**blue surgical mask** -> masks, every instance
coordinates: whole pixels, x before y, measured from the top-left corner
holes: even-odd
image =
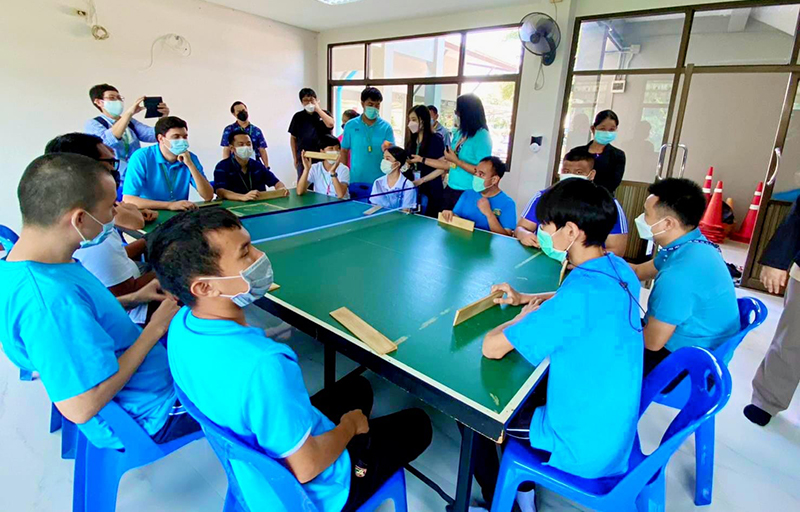
[[[640,238],[644,240],[651,241],[653,240],[655,235],[656,236],[661,234],[665,231],[661,231],[657,233],[653,233],[652,228],[667,218],[663,218],[652,225],[648,225],[645,219],[645,213],[643,213],[635,219],[635,222]]]
[[[187,151],[189,147],[189,143],[187,139],[171,139],[170,142],[170,149],[169,147],[170,152],[177,156]]]
[[[477,176],[473,176],[472,183],[472,188],[475,192],[480,193],[486,190],[485,182],[483,178]]]
[[[371,120],[374,120],[378,118],[379,114],[379,109],[375,107],[365,107],[365,111],[364,113],[367,118]]]
[[[568,251],[574,241],[568,246],[566,250],[558,250],[554,248],[553,241],[552,235],[543,230],[540,225],[537,230],[537,236],[541,250],[543,251],[545,255],[563,264],[567,260]]]
[[[609,144],[616,139],[616,132],[596,130],[594,135],[594,139],[598,144],[605,145]]]
[[[211,277],[199,278],[202,280],[243,279],[248,286],[247,291],[232,295],[227,295],[221,294],[219,297],[230,298],[234,304],[240,307],[244,307],[265,296],[273,282],[274,277],[271,263],[266,254],[261,254],[263,255],[247,268],[241,271],[239,276],[217,277]]]
[[[119,117],[122,113],[124,109],[124,103],[119,100],[104,100],[104,107],[107,113],[114,117]]]
[[[80,243],[80,248],[83,249],[93,247],[103,243],[114,230],[114,223],[113,219],[108,223],[104,224],[87,212],[85,213],[93,220],[102,226],[101,230],[93,239],[86,239],[77,227],[73,220],[72,224],[73,228],[78,232],[82,239]]]

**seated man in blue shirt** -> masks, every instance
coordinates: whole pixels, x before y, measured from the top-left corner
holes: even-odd
[[[565,155],[560,173],[559,179],[563,180],[571,178],[594,180],[596,173],[594,169],[595,158],[584,145],[572,149]],[[536,234],[538,223],[536,215],[536,207],[540,198],[545,191],[541,191],[532,198],[518,222],[514,233],[522,245],[538,248],[539,244]],[[628,225],[626,215],[619,201],[614,200],[617,211],[617,220],[604,244],[606,250],[623,258],[628,240]]]
[[[130,159],[126,178],[123,184],[123,200],[142,208],[179,211],[196,208],[195,204],[188,200],[190,186],[194,187],[205,201],[213,199],[214,191],[203,173],[203,168],[196,156],[189,151],[188,128],[186,122],[175,116],[160,118],[154,127],[158,144],[138,150]]]
[[[476,228],[490,231],[494,233],[508,235],[512,234],[516,221],[516,206],[514,200],[502,191],[499,186],[500,181],[507,171],[506,165],[497,157],[491,156],[482,159],[478,165],[473,179],[472,190],[465,191],[461,196],[452,211],[443,210],[442,215],[445,220],[450,221],[455,216],[473,221]]]
[[[698,346],[712,351],[739,330],[739,313],[733,282],[719,248],[707,240],[698,228],[706,207],[705,198],[701,188],[689,179],[669,178],[649,186],[650,195],[645,202],[645,212],[635,220],[640,238],[656,242],[661,248],[653,260],[632,266],[641,281],[655,279],[649,298],[646,316],[644,369],[646,374],[672,352],[684,346]]]
[[[514,349],[536,366],[549,356],[550,362],[545,398],[542,383],[522,406],[507,430],[509,435],[529,441],[531,447],[549,453],[549,465],[583,478],[598,478],[626,472],[636,431],[641,390],[643,339],[638,306],[639,282],[625,261],[602,248],[615,221],[616,209],[611,196],[606,190],[588,181],[572,179],[559,182],[543,194],[537,207],[539,241],[545,255],[565,264],[569,262],[575,267],[555,294],[528,295],[519,293],[506,284],[493,287],[493,291],[502,290],[506,295],[495,302],[526,306],[515,319],[492,330],[483,341],[483,354],[489,359],[501,359]],[[489,504],[499,468],[494,444],[483,439],[482,460],[476,461],[476,475]]]
[[[369,196],[374,182],[383,175],[380,168],[385,149],[395,143],[394,133],[389,122],[379,117],[383,96],[378,88],[368,87],[361,92],[362,115],[348,122],[345,126],[341,145],[342,153],[340,161],[347,162],[349,158],[351,172],[349,188],[350,196],[354,199],[362,199]]]
[[[73,154],[52,154],[37,158],[25,170],[17,190],[23,222],[20,238],[5,259],[0,260],[0,279],[5,284],[0,290],[0,337],[7,357],[20,368],[38,372],[50,399],[65,417],[76,424],[96,447],[122,448],[121,443],[96,415],[111,400],[116,401],[158,443],[163,443],[199,429],[199,425],[187,414],[177,414],[176,399],[165,348],[159,341],[178,309],[176,302],[159,292],[157,280],[132,294],[116,298],[72,256],[76,249],[99,245],[113,230],[116,194],[114,178],[103,164],[85,156]],[[143,330],[133,323],[123,307],[152,300],[163,301]]]
[[[169,335],[169,361],[176,383],[193,403],[214,423],[232,432],[241,440],[285,465],[303,486],[312,503],[322,512],[354,511],[396,471],[419,456],[430,444],[432,432],[429,417],[417,408],[368,421],[373,399],[369,382],[361,376],[346,379],[309,399],[295,353],[287,346],[267,337],[262,329],[247,325],[243,308],[266,295],[274,279],[271,264],[266,255],[251,244],[251,238],[236,216],[224,209],[205,209],[179,215],[166,222],[148,242],[149,253],[163,287],[185,304],[171,324]],[[250,465],[233,467],[249,510],[281,510],[269,488],[270,483]]]
[[[284,190],[287,196],[289,192],[281,181],[266,167],[258,160],[253,159],[254,153],[253,145],[250,135],[245,132],[235,130],[230,132],[229,141],[231,156],[219,162],[214,171],[214,183],[216,194],[223,199],[239,201],[251,201],[257,199],[259,192],[266,191],[269,187],[273,187],[277,190]]]

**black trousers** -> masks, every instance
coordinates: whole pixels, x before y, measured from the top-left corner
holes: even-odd
[[[474,476],[481,488],[483,498],[487,505],[491,506],[500,468],[500,459],[498,453],[498,445],[489,439],[479,435],[475,437]],[[506,429],[506,436],[528,441],[530,426],[535,409],[546,404],[548,375],[546,374],[528,398],[520,407]],[[525,484],[519,487],[523,491],[533,490],[533,484]],[[458,424],[463,436],[463,425]]]
[[[201,426],[185,411],[178,414],[171,414],[162,428],[150,438],[157,444],[164,444],[200,430]],[[174,407],[178,407],[177,401]]]
[[[432,437],[432,428],[430,420],[426,413],[420,409],[408,409],[379,418],[369,419],[369,433],[353,437],[347,447],[351,461],[351,483],[349,497],[343,511],[354,511],[375,493],[393,474],[423,453],[430,444]],[[373,393],[369,381],[361,376],[344,378],[330,388],[323,390],[311,397],[311,403],[333,422],[337,424],[345,413],[357,409],[362,411],[365,416],[369,417],[373,404]],[[355,465],[366,465],[367,471],[363,476],[356,476]]]

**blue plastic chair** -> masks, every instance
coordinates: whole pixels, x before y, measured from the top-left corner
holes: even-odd
[[[629,461],[628,471],[624,475],[594,479],[582,478],[566,473],[546,464],[541,452],[536,451],[512,438],[505,449],[492,505],[492,512],[510,512],[514,503],[518,487],[525,482],[534,482],[594,510],[618,512],[622,511],[665,512],[665,473],[667,464],[672,455],[689,436],[724,407],[730,397],[731,378],[726,366],[720,362],[708,351],[695,347],[686,347],[676,351],[659,364],[645,379],[640,404],[640,417],[663,389],[682,373],[687,372],[690,385],[690,398],[666,430],[659,447],[649,455],[643,454],[637,433]]]
[[[4,225],[0,225],[0,244],[6,253],[10,251],[13,246],[18,240],[18,235],[11,229]],[[32,381],[33,377],[32,372],[24,369],[20,369],[20,381]]]
[[[695,496],[694,501],[697,506],[709,505],[712,500],[715,441],[715,419],[712,417],[698,428],[695,435],[696,477]],[[740,331],[712,352],[720,362],[727,366],[733,356],[734,352],[748,333],[763,323],[767,317],[768,310],[760,300],[752,297],[738,298],[738,305],[740,317]],[[656,397],[656,402],[678,409],[684,407],[690,394],[690,385],[686,382],[681,382],[671,392]]]
[[[54,403],[51,403],[50,434],[60,430],[62,431],[61,454],[61,459],[75,459],[78,436],[77,426],[62,415]]]
[[[155,443],[141,426],[136,423],[116,402],[110,401],[96,416],[105,421],[124,446],[123,450],[94,447],[82,433],[78,432],[78,439],[74,471],[73,512],[113,512],[116,507],[117,492],[121,476],[129,470],[149,464],[162,458],[189,443],[203,436],[202,430],[161,445]]]
[[[274,503],[282,505],[284,510],[292,511],[313,512],[318,510],[308,497],[296,477],[278,461],[255,449],[243,441],[235,434],[211,421],[194,405],[176,385],[176,391],[180,402],[202,427],[210,444],[224,467],[229,484],[224,506],[223,512],[251,512],[246,503],[232,469],[231,461],[241,461],[249,464],[258,470],[268,483],[268,488],[262,491],[272,493]],[[394,501],[395,512],[407,512],[406,486],[404,470],[400,469],[386,481],[380,489],[357,510],[361,512],[373,511],[388,499]]]

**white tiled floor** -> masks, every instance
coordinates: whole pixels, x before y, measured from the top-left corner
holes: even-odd
[[[733,395],[727,407],[718,415],[714,499],[708,511],[783,511],[800,510],[800,400],[796,399],[789,411],[775,418],[768,427],[762,429],[751,424],[742,416],[741,409],[749,402],[752,376],[771,340],[781,308],[781,300],[758,294],[769,306],[769,320],[745,340],[730,364],[734,385]],[[60,460],[60,435],[47,433],[49,402],[40,382],[20,382],[18,372],[4,356],[0,357],[0,510],[9,512],[28,511],[54,512],[71,510],[73,462]],[[227,484],[224,473],[207,443],[201,440],[152,465],[127,473],[120,484],[117,510],[134,512],[185,511],[221,511]],[[449,493],[454,493],[458,450],[458,431],[450,419],[427,407],[435,426],[433,444],[415,465],[435,480]],[[307,386],[313,392],[322,385],[322,351],[320,345],[256,309],[249,312],[251,323],[264,326],[273,336],[289,343],[299,353]],[[691,439],[674,456],[668,468],[667,511],[693,511],[694,451]],[[368,374],[375,389],[375,414],[380,415],[418,402],[412,397],[376,376]],[[411,511],[444,511],[444,503],[435,493],[413,477],[408,477],[409,506]],[[655,405],[644,417],[639,427],[645,444],[655,445],[675,412]],[[541,491],[540,510],[575,510],[573,506],[553,494]],[[338,370],[344,374],[355,366],[341,357]],[[740,290],[740,296],[752,293]]]

